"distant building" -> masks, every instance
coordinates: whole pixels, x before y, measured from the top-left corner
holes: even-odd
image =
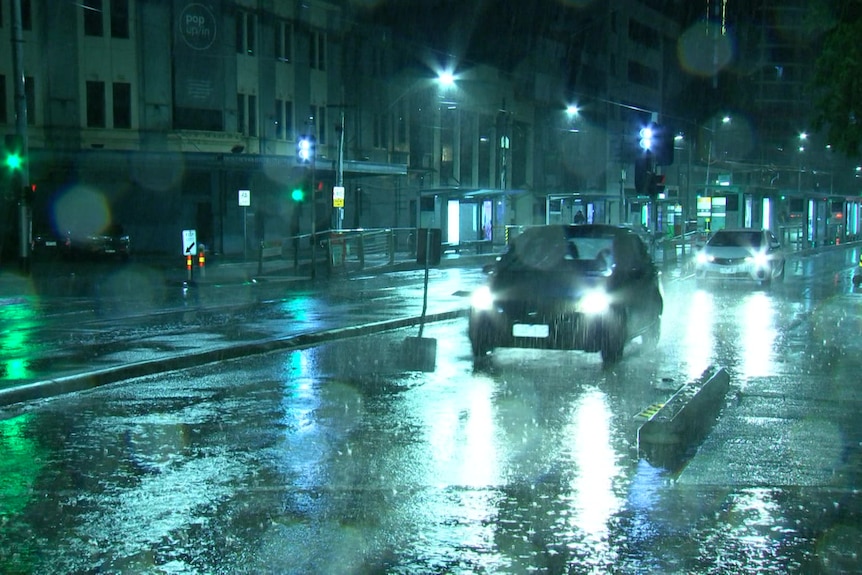
[[[474,49],[473,59],[451,63],[455,85],[440,84],[446,64],[400,35],[401,27],[375,20],[352,2],[311,0],[302,3],[249,0],[83,0],[79,2],[21,0],[25,96],[28,116],[29,174],[38,191],[33,196],[33,230],[95,230],[116,221],[132,235],[136,251],[178,253],[182,229],[196,228],[197,238],[218,253],[239,253],[269,240],[310,233],[312,212],[317,215],[315,229],[374,227],[441,227],[445,243],[474,240],[506,241],[508,227],[573,219],[575,205],[593,222],[639,221],[652,206],[634,192],[634,152],[638,126],[672,116],[665,104],[683,89],[675,56],[682,29],[674,3],[610,0],[577,8],[557,2],[537,3],[541,32],[513,27],[502,51]],[[0,50],[0,134],[15,131],[15,69],[10,50]],[[314,136],[317,150],[313,164],[296,161],[296,145],[301,136]],[[9,1],[0,3],[0,45],[9,46],[13,33]],[[693,203],[694,187],[671,176],[669,182],[690,195],[673,199]],[[670,200],[659,207],[666,224],[680,215]],[[344,208],[333,208],[332,188],[344,187]],[[771,92],[765,74],[756,84],[764,100]],[[682,175],[686,156],[665,171]],[[239,205],[240,190],[248,190],[249,205]],[[9,195],[4,212],[15,208]],[[302,186],[309,194],[290,194]],[[699,157],[687,160],[698,169]]]

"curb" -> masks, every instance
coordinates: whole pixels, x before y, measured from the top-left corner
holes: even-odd
[[[352,338],[426,323],[444,321],[466,316],[466,308],[422,316],[407,317],[342,328],[259,341],[179,355],[164,359],[158,359],[132,363],[33,383],[8,389],[0,390],[0,407],[91,389],[119,381],[208,364],[272,352],[306,348],[334,340]]]

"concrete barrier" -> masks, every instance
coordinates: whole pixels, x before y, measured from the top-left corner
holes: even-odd
[[[651,412],[646,422],[642,424],[638,431],[638,452],[652,463],[670,469],[677,467],[682,460],[698,446],[713,425],[722,406],[729,388],[729,374],[725,368],[710,366],[697,380],[687,383],[674,393],[670,399],[659,408]]]

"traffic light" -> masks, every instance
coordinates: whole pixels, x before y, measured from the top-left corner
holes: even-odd
[[[639,147],[645,152],[652,151],[654,143],[655,131],[653,125],[649,125],[644,127],[640,129],[639,134]]]
[[[316,152],[316,142],[314,137],[309,135],[302,135],[297,141],[297,147],[296,154],[297,160],[301,163],[310,163],[314,160]]]
[[[305,201],[306,195],[306,191],[300,184],[292,189],[290,197],[293,202],[297,203],[301,203]]]
[[[654,200],[658,197],[659,194],[664,192],[665,186],[665,175],[661,174],[656,174],[652,173],[654,174],[650,174],[649,181],[648,193],[650,197]]]
[[[660,125],[655,125],[653,128],[653,135],[652,148],[655,158],[655,165],[660,166],[665,166],[673,164],[674,160],[674,142],[675,144],[674,134],[668,126]]]
[[[24,161],[25,154],[23,137],[18,134],[6,134],[4,140],[3,162],[6,168],[9,172],[18,172],[22,170],[24,166]]]
[[[665,125],[651,123],[641,128],[638,135],[639,139],[639,147],[642,154],[648,155],[652,155],[654,161],[654,165],[659,166],[672,165],[674,160],[674,134],[671,128]]]

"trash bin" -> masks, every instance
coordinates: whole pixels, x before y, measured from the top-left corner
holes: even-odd
[[[442,236],[442,230],[439,228],[419,228],[417,234],[417,263],[424,264],[428,258],[427,265],[439,265],[441,258]]]

